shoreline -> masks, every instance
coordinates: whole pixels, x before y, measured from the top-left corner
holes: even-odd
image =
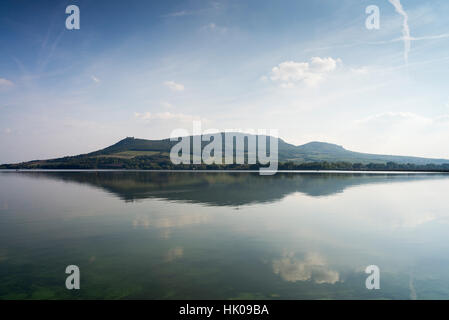
[[[150,169],[0,169],[0,172],[148,172],[173,173],[177,172],[182,173],[259,173],[259,170],[231,170],[233,169],[225,170],[216,170],[198,169],[194,170],[182,169],[177,170],[173,169],[156,170]],[[331,170],[277,170],[271,172],[278,173],[337,173],[346,174],[350,173],[371,174],[449,174],[449,171],[403,170]]]

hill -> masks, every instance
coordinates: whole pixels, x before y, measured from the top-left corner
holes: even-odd
[[[343,146],[322,142],[312,142],[297,146],[288,143],[278,138],[278,151],[280,167],[287,169],[368,169],[415,170],[442,169],[449,168],[449,160],[443,159],[436,159],[406,156],[368,154],[347,150]],[[190,165],[179,165],[175,167],[171,162],[169,156],[171,148],[178,142],[169,139],[157,140],[147,140],[128,137],[113,145],[91,153],[48,160],[37,160],[21,163],[0,165],[1,169],[112,169],[116,168],[125,169],[192,169]],[[241,169],[257,169],[259,166],[249,165],[227,165],[226,168]],[[208,166],[198,165],[197,167],[212,169],[224,169],[223,165],[212,165]],[[243,138],[244,134],[235,133],[237,139]],[[210,142],[202,142],[203,147]],[[244,152],[247,153],[247,147],[245,143]],[[190,136],[191,143],[194,137]],[[224,143],[224,134],[222,138]]]

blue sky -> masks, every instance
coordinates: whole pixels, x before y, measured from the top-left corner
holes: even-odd
[[[0,163],[54,157],[88,152],[110,145],[127,136],[153,139],[168,137],[175,128],[192,129],[192,120],[201,120],[203,129],[278,129],[281,137],[289,143],[300,144],[316,140],[336,143],[352,150],[365,152],[449,158],[449,36],[449,1],[384,0],[244,1],[57,1],[5,0],[0,5]],[[380,29],[368,30],[365,26],[365,7],[376,4],[380,10]],[[71,4],[80,6],[80,30],[67,30],[65,7]],[[396,1],[405,12],[410,33],[410,49],[405,60],[404,18],[392,4]]]

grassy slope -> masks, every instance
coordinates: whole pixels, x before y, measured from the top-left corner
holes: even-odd
[[[107,164],[107,167],[123,167],[123,161],[134,160],[132,165],[138,165],[144,162],[155,164],[169,161],[169,153],[172,146],[177,142],[173,142],[168,139],[160,140],[146,140],[142,139],[126,138],[113,145],[101,150],[87,154],[56,159],[33,161],[14,165],[0,166],[2,168],[86,168],[84,169],[101,167]],[[279,139],[279,162],[291,161],[297,163],[319,162],[323,161],[332,162],[338,162],[361,163],[365,164],[372,163],[382,163],[393,162],[401,164],[411,163],[419,165],[428,164],[436,164],[449,163],[449,160],[412,157],[368,154],[349,151],[340,146],[332,144],[319,142],[313,142],[299,146],[295,146]],[[209,143],[203,142],[203,146]]]

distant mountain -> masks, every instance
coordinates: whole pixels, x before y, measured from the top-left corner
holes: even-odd
[[[99,168],[150,169],[174,168],[170,162],[169,155],[171,149],[177,142],[169,139],[157,140],[147,140],[128,137],[113,145],[97,151],[80,155],[47,160],[37,160],[23,163],[2,165],[0,168],[18,169],[22,168],[27,169],[39,168],[52,169],[95,169]],[[278,138],[278,154],[280,163],[300,164],[313,163],[346,163],[346,166],[336,168],[345,168],[357,165],[357,169],[366,165],[368,169],[381,169],[388,164],[421,166],[426,165],[440,165],[449,166],[449,160],[404,156],[370,154],[350,151],[338,145],[322,142],[312,142],[297,146],[288,143]],[[236,138],[243,138],[244,134],[235,132]],[[202,142],[203,147],[210,142]],[[245,143],[244,152],[247,153],[247,147]],[[222,132],[222,138],[224,143],[224,136]],[[412,167],[404,169],[415,169]],[[193,137],[189,137],[193,142]],[[334,168],[328,166],[324,168]]]
[[[400,164],[407,164],[407,163],[419,165],[432,164],[440,164],[449,163],[449,160],[445,159],[437,159],[407,156],[385,155],[372,154],[349,151],[339,145],[322,142],[311,142],[306,144],[298,146],[288,145],[287,152],[281,152],[281,148],[279,148],[280,158],[286,160],[297,162],[323,161],[336,162],[342,161],[343,162],[360,163],[364,164],[369,163],[383,163],[394,162]]]
[[[296,146],[288,143],[281,139],[278,139],[279,157],[279,161],[291,161],[299,163],[305,162],[322,161],[336,162],[343,161],[354,163],[385,163],[390,162],[420,164],[438,164],[449,163],[449,160],[443,159],[437,159],[406,156],[384,155],[371,154],[349,151],[338,145],[324,142],[310,142],[303,145]],[[117,155],[123,152],[130,151],[136,152],[137,155],[140,152],[156,152],[169,153],[171,149],[177,142],[173,142],[169,139],[157,140],[147,140],[128,137],[111,146],[101,150],[88,154],[92,156],[97,155]],[[245,134],[235,133],[236,136]],[[203,141],[203,146],[208,143]]]

